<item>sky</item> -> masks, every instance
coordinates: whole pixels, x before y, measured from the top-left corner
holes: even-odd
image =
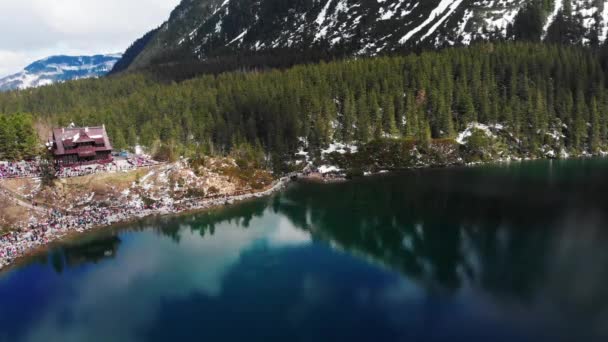
[[[0,78],[19,71],[32,62],[53,55],[61,54],[68,55],[84,55],[123,52],[132,43],[148,31],[158,26],[169,17],[171,11],[181,0],[0,0]]]

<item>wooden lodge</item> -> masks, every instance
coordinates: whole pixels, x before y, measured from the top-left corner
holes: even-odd
[[[76,127],[60,128],[54,129],[51,144],[51,150],[57,164],[63,166],[93,163],[108,163],[112,161],[112,147],[104,125],[100,127]]]

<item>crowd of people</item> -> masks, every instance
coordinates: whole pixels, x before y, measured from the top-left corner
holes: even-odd
[[[41,170],[39,161],[21,161],[17,162],[0,162],[0,179],[11,178],[32,178],[40,176]]]
[[[109,163],[99,164],[90,164],[61,167],[57,170],[56,177],[61,178],[78,177],[93,174],[109,172],[128,171],[143,167],[157,165],[158,163],[151,159],[144,157],[138,156],[133,158],[121,159],[115,160]]]
[[[180,201],[160,200],[147,205],[142,202],[131,202],[110,207],[93,206],[74,212],[64,212],[54,209],[50,209],[46,219],[41,221],[31,220],[27,226],[0,236],[0,269],[9,265],[16,259],[24,256],[38,248],[76,232],[83,232],[96,227],[106,226],[116,223],[158,214],[178,213],[186,211],[199,210],[229,204],[250,198],[266,196],[280,189],[288,182],[290,178],[286,177],[280,180],[271,188],[262,192],[241,194],[232,196],[224,196],[200,199],[188,199]]]
[[[0,269],[10,263],[10,261],[23,255],[38,247],[60,238],[69,232],[86,230],[91,227],[105,225],[124,220],[128,217],[137,216],[138,211],[144,210],[158,210],[154,207],[146,208],[131,207],[127,208],[92,208],[73,214],[64,213],[54,210],[48,213],[46,220],[39,222],[33,219],[26,226],[16,227],[17,231],[10,232],[0,236]],[[127,171],[159,164],[147,156],[131,156],[126,158],[117,158],[112,163],[100,164],[77,165],[66,167],[58,167],[55,174],[59,178],[76,177],[105,172]],[[0,179],[19,178],[36,178],[41,176],[42,170],[40,159],[30,161],[8,162],[0,162]]]
[[[110,163],[84,164],[58,167],[55,175],[60,178],[76,177],[105,172],[122,171],[126,171],[133,170],[138,168],[151,166],[159,164],[150,158],[140,155],[131,157],[116,159]],[[36,178],[41,176],[42,168],[39,160],[33,160],[31,161],[7,162],[0,162],[0,179],[15,178]]]
[[[136,167],[143,167],[152,166],[158,164],[157,162],[150,158],[144,155],[135,155],[135,156],[128,158],[127,157],[127,162],[133,166]]]

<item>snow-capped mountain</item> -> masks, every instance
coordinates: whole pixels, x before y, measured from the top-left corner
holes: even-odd
[[[82,56],[53,56],[34,62],[18,73],[0,79],[0,91],[31,88],[71,80],[86,78],[100,77],[108,73],[113,67],[116,62],[121,58],[121,54],[112,54],[108,55]]]
[[[200,60],[245,51],[261,52],[280,49],[304,50],[314,48],[324,51],[338,51],[342,54],[359,55],[374,55],[396,51],[406,51],[417,46],[431,47],[467,44],[477,40],[508,39],[517,39],[516,28],[519,19],[521,30],[530,30],[530,23],[522,24],[527,20],[538,18],[538,23],[532,23],[532,28],[539,27],[538,39],[544,39],[554,26],[554,31],[561,33],[564,18],[581,27],[575,33],[577,43],[606,40],[608,29],[608,0],[458,0],[185,0],[172,12],[168,21],[163,24],[135,51],[130,51],[129,68],[134,69],[162,63],[196,59]],[[534,8],[538,14],[530,13]]]

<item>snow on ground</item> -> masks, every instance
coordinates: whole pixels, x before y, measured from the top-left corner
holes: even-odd
[[[437,7],[432,11],[428,17],[422,24],[415,28],[411,30],[403,37],[399,41],[400,44],[405,44],[411,38],[418,33],[427,26],[434,22],[437,18],[439,16],[447,11],[449,12],[439,21],[441,22],[451,15],[454,10],[462,3],[462,0],[441,0]],[[434,31],[438,27],[434,27],[428,32]]]
[[[462,40],[463,44],[467,45],[471,43],[472,38],[471,34],[466,32],[467,25],[468,25],[470,20],[474,17],[474,11],[470,10],[466,10],[464,15],[460,22],[459,27],[457,31],[457,35],[458,37],[462,37]]]
[[[305,151],[302,149],[300,149],[296,154],[296,156],[301,156],[307,158],[308,158],[309,153]]]
[[[561,9],[562,9],[563,5],[563,0],[555,0],[554,8],[553,10],[547,19],[544,27],[543,28],[543,38],[545,37],[549,28],[558,14]]]
[[[348,144],[339,142],[334,142],[329,145],[329,147],[321,151],[321,157],[324,161],[326,156],[332,153],[346,154],[349,153],[357,153],[358,149],[356,145],[352,144]],[[324,174],[336,172],[341,172],[342,170],[336,166],[324,164],[319,167],[318,168],[319,173]]]
[[[246,29],[240,34],[227,44],[228,45],[230,45],[238,41],[242,41],[245,36],[248,32],[248,29]]]
[[[562,140],[563,139],[567,137],[560,131],[556,129],[553,130],[548,132],[547,131],[546,135],[551,137],[553,140],[558,141]]]
[[[315,37],[315,41],[316,41],[323,38],[327,33],[327,26],[323,26],[326,20],[327,14],[328,9],[332,2],[332,0],[328,0],[321,12],[319,14],[315,22],[319,26],[319,30],[316,35]]]
[[[605,42],[608,37],[608,4],[605,4],[601,16],[603,18],[605,18],[604,21],[601,31],[600,40]]]
[[[350,144],[339,142],[333,142],[326,148],[321,151],[321,158],[324,162],[327,156],[333,153],[345,154],[358,152],[358,147],[354,144]],[[310,152],[306,151],[304,147],[300,147],[300,149],[295,154],[295,156],[298,160],[294,163],[297,165],[301,165],[303,162],[306,165],[312,165],[312,160]],[[342,170],[337,167],[332,165],[324,164],[317,168],[319,172],[323,174],[335,172],[339,172]],[[300,141],[303,145],[307,145],[307,141],[300,137]]]
[[[439,26],[441,26],[454,12],[460,5],[463,1],[464,0],[457,0],[449,6],[447,12],[442,18],[435,22],[435,23],[429,30],[420,40],[421,41],[425,40],[427,38],[437,30]]]
[[[342,170],[338,168],[339,167],[328,165],[321,165],[318,169],[319,173],[324,174],[335,172],[339,172]]]
[[[494,138],[495,136],[492,130],[503,130],[504,128],[502,124],[487,125],[479,123],[473,122],[475,123],[470,123],[464,131],[460,132],[456,139],[457,142],[462,145],[466,144],[468,138],[472,135],[474,130],[480,130],[484,132],[489,137]]]
[[[304,151],[303,147],[302,149],[301,147],[300,150],[294,155],[300,159],[296,161],[296,165],[301,165],[299,164],[305,163],[306,165],[310,165],[311,162],[309,152]]]
[[[479,28],[478,34],[479,32],[483,37],[484,31],[491,31],[489,32],[496,31],[501,32],[502,36],[507,36],[507,29],[509,25],[513,23],[516,16],[519,12],[519,8],[513,6],[510,10],[506,8],[501,10],[494,11],[492,17],[484,19],[485,25]]]
[[[558,155],[556,153],[550,146],[544,145],[541,150],[542,150],[544,155],[548,158],[554,158]]]
[[[339,142],[335,142],[330,144],[328,148],[321,151],[323,157],[328,154],[330,154],[336,152],[341,154],[352,153],[357,153],[358,149],[356,145],[352,144],[347,144]]]

